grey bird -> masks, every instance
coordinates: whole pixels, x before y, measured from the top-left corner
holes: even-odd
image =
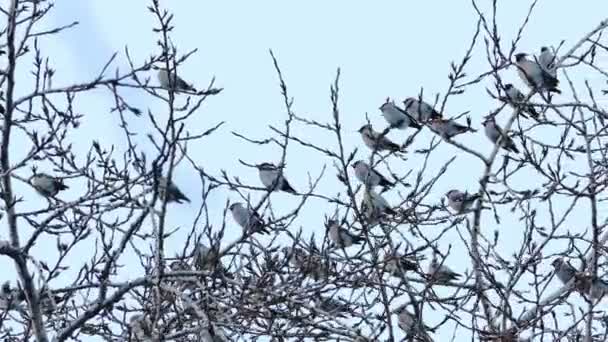
[[[432,338],[428,335],[427,331],[432,330],[427,326],[418,322],[414,315],[410,313],[407,309],[407,304],[398,307],[396,310],[392,311],[398,315],[398,320],[397,324],[400,329],[405,332],[408,338],[411,338],[415,341],[433,342]]]
[[[416,120],[420,122],[426,122],[433,119],[437,119],[442,117],[442,114],[436,111],[432,106],[425,102],[412,97],[409,97],[403,102],[404,106],[404,111]]]
[[[447,192],[446,195],[448,202],[449,207],[456,211],[458,214],[471,209],[475,201],[480,198],[479,194],[468,194],[468,192],[464,192],[454,189]]]
[[[555,62],[556,58],[552,51],[548,47],[542,46],[538,58],[538,62],[543,69],[549,73],[552,77],[557,77],[557,71],[555,67]]]
[[[416,120],[402,109],[397,106],[394,102],[387,98],[385,103],[379,107],[382,114],[385,119],[389,124],[391,128],[405,129],[409,127],[421,130],[422,126],[416,122]]]
[[[217,247],[210,248],[203,244],[199,242],[195,246],[193,254],[194,266],[199,270],[206,270],[214,268],[218,261],[218,251]]]
[[[361,135],[363,141],[366,146],[373,151],[379,151],[377,152],[385,151],[398,152],[401,150],[401,146],[395,143],[385,136],[380,133],[373,130],[372,125],[368,124],[361,127],[358,131]]]
[[[151,322],[148,317],[141,314],[137,314],[130,317],[129,322],[129,327],[133,336],[135,337],[135,341],[148,342],[152,342],[152,329],[151,331],[152,326]]]
[[[600,278],[597,277],[591,281],[590,294],[592,298],[597,299],[601,298],[602,297],[608,293],[608,281],[604,280]]]
[[[329,314],[329,316],[340,317],[345,317],[345,313],[351,312],[350,305],[346,302],[339,299],[335,299],[327,297],[317,294],[314,300],[315,304],[315,308],[325,312]]]
[[[433,258],[429,264],[427,273],[430,278],[432,282],[443,283],[453,281],[457,281],[461,276],[460,274],[451,270],[448,266],[444,264],[440,264],[437,259],[436,255],[433,255]]]
[[[504,86],[506,96],[500,100],[508,103],[511,107],[516,108],[521,107],[521,114],[526,113],[530,115],[535,118],[537,118],[539,114],[532,105],[527,104],[523,103],[525,101],[526,97],[521,91],[509,83]]]
[[[171,73],[172,77],[170,80],[169,73],[165,68],[157,68],[158,72],[157,74],[159,82],[162,88],[168,90],[172,89],[177,92],[183,91],[184,92],[196,92],[196,89],[181,78],[175,74]]]
[[[455,136],[468,132],[476,132],[476,130],[468,126],[461,125],[456,122],[452,120],[447,119],[435,118],[430,121],[430,126],[432,130],[446,140],[449,140]]]
[[[518,69],[518,74],[523,81],[530,87],[539,91],[544,90],[561,94],[561,92],[557,87],[559,83],[559,80],[546,71],[535,61],[527,60],[527,54],[523,53],[519,53],[515,55],[516,63],[515,63]]]
[[[402,277],[406,271],[414,271],[418,270],[418,259],[412,257],[404,256],[396,252],[385,255],[383,263],[384,263],[384,271],[394,276],[398,277]]]
[[[341,248],[346,248],[358,244],[362,243],[365,239],[363,237],[355,235],[351,233],[347,230],[339,225],[337,221],[333,220],[328,220],[325,224],[326,229],[329,231],[329,239],[336,247]]]
[[[162,200],[166,200],[168,203],[173,202],[180,204],[184,201],[186,202],[190,202],[190,199],[184,195],[184,194],[173,182],[169,182],[167,178],[163,177],[159,177],[158,182],[158,187],[159,195]]]
[[[200,333],[200,342],[227,342],[228,340],[221,328],[217,327],[213,323],[208,323],[206,328],[202,329]]]
[[[391,182],[384,176],[380,173],[372,168],[369,164],[362,160],[357,160],[352,166],[354,169],[356,178],[368,187],[380,186],[384,188],[388,188],[394,186],[395,184]]]
[[[256,165],[259,171],[259,176],[262,183],[268,190],[273,191],[284,191],[293,194],[297,194],[296,190],[292,187],[282,173],[282,168],[277,167],[273,164],[265,162],[260,164]]]
[[[233,219],[247,232],[256,233],[269,234],[270,232],[266,227],[264,222],[260,215],[252,209],[242,203],[238,202],[231,204],[229,208],[232,214]]]
[[[37,173],[30,177],[29,181],[36,191],[43,196],[48,197],[53,197],[57,195],[60,191],[68,189],[68,186],[65,185],[61,179],[53,177],[45,173]]]
[[[19,290],[18,288],[11,288],[9,281],[5,281],[0,288],[0,310],[6,310],[8,311],[12,310],[16,310],[20,312],[25,313],[26,311],[23,305],[24,301],[26,300],[24,292]]]
[[[516,146],[512,138],[508,136],[496,122],[494,116],[490,115],[486,119],[483,123],[485,134],[494,144],[501,138],[501,147],[510,152],[519,153],[519,151]]]
[[[555,274],[558,278],[563,284],[567,284],[571,279],[575,278],[578,271],[567,261],[564,261],[562,257],[557,257],[552,263],[552,265],[555,269]]]
[[[384,214],[389,214],[393,215],[398,214],[389,204],[384,197],[377,193],[371,189],[364,189],[363,206],[362,210],[369,217],[378,217]]]

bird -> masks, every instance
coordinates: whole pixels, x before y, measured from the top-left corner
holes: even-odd
[[[196,89],[181,78],[173,73],[171,73],[173,77],[170,81],[169,73],[166,68],[155,67],[158,71],[157,75],[160,84],[163,89],[169,90],[173,89],[176,92],[184,91],[185,92],[196,92]]]
[[[555,67],[555,56],[548,47],[544,46],[540,48],[540,53],[538,57],[538,61],[539,65],[553,77],[557,77],[557,71]]]
[[[593,299],[597,299],[602,297],[608,293],[608,281],[602,279],[598,277],[594,277],[594,278],[591,282],[589,294]]]
[[[420,122],[426,122],[433,119],[441,118],[442,114],[436,111],[432,106],[425,102],[412,97],[410,97],[403,101],[404,107],[404,111],[409,115],[416,120]]]
[[[403,276],[404,272],[409,271],[416,271],[418,268],[418,261],[414,258],[408,257],[395,252],[385,255],[384,260],[384,270],[388,273],[394,276],[399,277]]]
[[[61,179],[51,176],[45,173],[36,173],[30,177],[29,181],[36,191],[43,196],[48,197],[53,197],[57,195],[60,191],[68,189],[69,187],[65,185]]]
[[[444,140],[449,140],[455,136],[461,134],[468,132],[475,132],[477,131],[469,126],[462,125],[452,120],[447,119],[435,118],[430,121],[430,126],[432,130],[441,136]]]
[[[208,322],[206,327],[200,331],[200,342],[227,342],[228,340],[224,333],[222,329],[213,325],[212,323]]]
[[[259,169],[259,176],[262,183],[269,191],[284,191],[293,194],[297,194],[296,190],[292,187],[282,173],[282,168],[278,167],[271,163],[264,162],[255,166]]]
[[[264,222],[260,215],[251,208],[247,207],[242,203],[238,202],[230,205],[229,209],[230,209],[233,218],[246,232],[256,233],[269,234],[270,232],[266,227]]]
[[[315,303],[315,308],[323,311],[327,313],[331,316],[340,317],[345,317],[345,313],[352,312],[349,304],[339,299],[330,298],[317,294],[314,301]]]
[[[358,160],[351,166],[354,168],[357,179],[369,187],[380,186],[384,188],[388,188],[394,186],[395,184],[391,182],[384,176],[380,173],[372,168],[369,164],[362,160]]]
[[[321,256],[313,253],[312,251],[308,253],[302,249],[297,247],[284,247],[282,250],[286,257],[289,265],[299,270],[303,275],[311,277],[316,280],[327,277],[331,272],[330,265],[328,262],[324,262]]]
[[[375,218],[379,217],[383,214],[388,214],[393,215],[397,214],[397,213],[382,196],[371,189],[364,189],[365,191],[363,199],[363,203],[362,210],[369,218]]]
[[[137,314],[130,317],[129,322],[129,326],[133,335],[134,335],[137,341],[144,341],[148,342],[148,341],[152,342],[152,329],[151,331],[152,325],[150,319],[141,314]]]
[[[462,192],[458,190],[454,189],[447,192],[446,196],[448,199],[448,203],[449,207],[456,211],[457,213],[461,213],[470,209],[476,200],[482,197],[478,194],[468,194],[468,192]]]
[[[485,134],[495,145],[499,138],[501,139],[501,147],[508,151],[519,153],[519,151],[516,146],[512,138],[508,136],[496,122],[494,116],[490,115],[486,119],[483,123]]]
[[[415,119],[400,108],[392,101],[388,97],[385,103],[379,107],[382,114],[385,119],[389,124],[391,128],[404,129],[409,127],[417,129],[421,129],[423,127],[417,123]]]
[[[372,125],[368,124],[361,127],[358,131],[361,135],[363,141],[365,145],[373,151],[379,151],[377,152],[385,151],[398,152],[401,150],[401,146],[395,143],[385,136],[380,133],[373,130]]]
[[[407,309],[408,304],[404,304],[392,312],[396,313],[398,315],[398,319],[397,324],[400,329],[405,332],[408,337],[413,338],[412,340],[416,341],[420,340],[421,341],[430,342],[434,341],[430,337],[427,332],[431,330],[427,325],[422,324],[416,319],[414,315],[410,313]]]
[[[546,90],[549,92],[554,92],[560,94],[562,93],[557,87],[559,83],[559,80],[543,69],[537,62],[529,60],[526,53],[519,53],[515,55],[516,63],[515,63],[518,68],[518,74],[520,77],[530,88],[539,90]]]
[[[509,83],[504,86],[506,97],[502,98],[503,101],[506,102],[514,108],[517,108],[521,106],[521,112],[527,113],[533,117],[537,118],[539,114],[532,105],[522,103],[527,99],[524,94],[518,89]]]
[[[458,273],[453,271],[446,265],[439,263],[435,254],[434,254],[432,259],[429,265],[427,273],[430,278],[433,281],[431,282],[444,283],[452,281],[456,281],[462,276]]]
[[[567,261],[564,261],[562,257],[557,257],[552,263],[552,265],[555,269],[555,273],[558,278],[563,284],[567,284],[571,279],[575,278],[578,271]]]
[[[26,311],[23,305],[24,301],[26,300],[25,293],[21,290],[17,288],[11,288],[9,281],[5,281],[0,288],[0,310],[16,310],[25,313]]]
[[[204,270],[212,268],[217,264],[218,258],[218,252],[217,246],[213,247],[208,247],[202,243],[198,242],[195,247],[193,254],[194,266],[199,270]]]
[[[180,204],[184,201],[190,202],[190,199],[184,195],[184,193],[171,181],[164,177],[159,177],[158,182],[158,189],[160,198],[168,203],[173,202]]]
[[[328,220],[325,225],[326,229],[329,230],[329,238],[334,245],[339,248],[346,248],[351,246],[361,244],[365,240],[363,237],[355,235],[351,233],[347,230],[339,225],[337,221],[333,220]]]

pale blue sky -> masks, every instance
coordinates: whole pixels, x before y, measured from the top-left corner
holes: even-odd
[[[389,96],[400,102],[407,96],[416,96],[422,86],[427,100],[447,90],[450,61],[459,62],[470,43],[477,17],[469,1],[435,1],[417,2],[395,1],[354,2],[340,1],[309,1],[296,3],[280,1],[249,2],[225,1],[164,1],[175,15],[172,40],[182,53],[198,47],[198,52],[180,67],[180,75],[202,89],[214,75],[217,86],[225,88],[223,93],[205,102],[189,126],[191,132],[201,132],[221,121],[228,121],[220,131],[191,147],[191,155],[209,172],[216,175],[224,168],[247,184],[258,185],[257,173],[240,165],[237,158],[252,162],[279,160],[280,151],[277,147],[250,145],[231,135],[229,131],[236,131],[254,138],[265,138],[270,132],[268,124],[281,127],[286,116],[268,49],[272,48],[281,66],[298,115],[321,121],[331,121],[329,87],[338,66],[342,69],[340,103],[346,147],[359,147],[361,158],[368,156],[356,130],[364,123],[366,111],[375,127],[385,127],[377,107]],[[119,52],[119,65],[125,70],[124,46],[139,63],[158,50],[152,28],[157,22],[146,8],[150,1],[89,0],[58,2],[52,16],[45,24],[52,25],[81,21],[78,27],[41,43],[57,71],[55,87],[91,79],[115,50]],[[605,1],[576,2],[562,0],[539,2],[518,51],[537,52],[541,45],[557,45],[565,39],[565,50],[604,18],[608,5]],[[117,128],[118,118],[108,111],[113,101],[104,90],[79,100],[80,111],[88,116],[72,138],[82,144],[77,149],[88,150],[92,137],[121,145],[122,133]],[[328,168],[322,192],[330,195],[341,191],[330,160],[292,144],[293,150],[288,156],[286,174],[297,189],[306,188],[309,171],[314,178],[325,164]],[[460,153],[445,179],[439,182],[433,195],[437,202],[451,187],[476,191],[483,166],[478,160]],[[451,117],[468,110],[478,129],[482,117],[496,108],[497,102],[488,97],[484,88],[492,83],[483,82],[468,89],[466,94],[449,99],[445,114]],[[528,9],[529,2],[504,0],[500,5],[498,20],[503,44],[508,48]],[[311,201],[302,212],[303,218],[292,228],[322,234],[321,223],[328,206],[320,201]],[[197,199],[200,183],[192,168],[184,163],[178,167],[175,181],[192,198]],[[449,262],[458,272],[470,269],[470,261],[455,231],[446,235],[444,243],[453,243],[456,251],[450,255]],[[519,246],[520,236],[516,220],[506,214],[503,224],[501,251],[510,252]],[[171,206],[170,226],[190,227],[200,199],[189,206]],[[481,132],[456,139],[489,155],[492,147]],[[131,104],[163,114],[162,103],[131,91]],[[299,136],[317,139],[322,145],[337,146],[332,136],[299,125],[296,132]],[[480,43],[466,73],[471,76],[489,70]],[[227,196],[233,200],[238,198],[224,190],[211,198],[211,208],[217,211],[215,219],[218,225]],[[288,212],[298,202],[288,195],[274,194],[272,198],[276,211]],[[443,143],[432,164],[435,171],[458,150]],[[144,118],[133,120],[131,128],[139,130],[142,144],[151,125]],[[526,89],[512,68],[502,72],[503,78],[521,89]],[[408,162],[391,164],[393,170],[416,168],[419,157],[413,156]],[[439,342],[450,338],[452,325],[448,326],[435,334]],[[423,148],[432,134],[426,130],[415,143],[415,148]],[[529,172],[516,178],[522,187],[532,187]],[[401,142],[412,132],[391,132],[391,138]],[[178,234],[169,245],[169,250],[181,250]],[[585,75],[571,74],[576,81],[591,80]],[[495,230],[494,222],[488,219],[484,229]],[[507,119],[507,111],[498,116],[501,123]],[[554,139],[550,134],[540,134],[544,140]],[[429,320],[442,318],[429,312]],[[77,188],[65,196],[77,195]],[[31,195],[34,191],[24,187],[24,191]],[[251,194],[254,201],[262,194]]]

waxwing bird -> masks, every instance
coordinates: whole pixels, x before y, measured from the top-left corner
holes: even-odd
[[[297,194],[296,190],[292,187],[282,173],[282,168],[278,167],[273,164],[267,162],[256,165],[259,171],[259,176],[262,183],[268,190],[273,191],[284,191],[293,194]]]
[[[62,179],[56,178],[44,173],[37,173],[30,177],[29,181],[36,191],[43,196],[48,197],[53,197],[57,195],[60,191],[68,189],[68,186],[64,185]]]
[[[418,260],[417,258],[401,255],[396,252],[385,255],[384,260],[384,270],[388,273],[394,276],[399,277],[403,276],[406,271],[416,271],[418,268]]]
[[[206,328],[202,329],[200,333],[200,342],[227,342],[228,340],[224,333],[222,329],[209,322],[208,321]]]
[[[470,127],[459,124],[452,120],[437,118],[430,120],[430,126],[432,130],[441,136],[444,140],[449,140],[455,136],[468,132],[476,132],[476,130]]]
[[[538,119],[539,114],[532,105],[522,103],[525,101],[526,97],[521,91],[509,83],[504,86],[506,97],[502,99],[505,102],[510,103],[508,104],[514,108],[517,108],[521,106],[521,112],[527,113],[533,117]]]
[[[425,102],[412,97],[409,97],[403,102],[404,106],[404,111],[409,115],[416,120],[420,122],[426,122],[433,119],[437,119],[442,117],[442,114],[436,111],[432,106]]]
[[[597,277],[591,281],[590,294],[593,299],[597,299],[602,297],[608,293],[608,282],[598,277]]]
[[[555,67],[555,56],[549,48],[545,46],[542,46],[538,58],[538,62],[542,68],[546,71],[553,77],[557,78],[557,71]]]
[[[444,264],[440,264],[437,259],[436,255],[433,255],[433,258],[429,264],[427,273],[430,278],[432,282],[441,283],[445,283],[453,281],[457,281],[461,276],[460,274],[453,271],[448,266]]]
[[[196,92],[196,89],[191,85],[186,82],[181,78],[175,74],[171,73],[172,77],[170,80],[169,73],[165,68],[156,67],[158,71],[157,75],[160,84],[163,89],[169,90],[173,89],[176,93],[181,91],[186,92]]]
[[[328,220],[325,224],[326,229],[329,231],[329,238],[334,245],[339,248],[346,248],[358,244],[362,243],[365,239],[363,237],[355,235],[351,233],[347,230],[339,225],[337,221],[333,220]]]
[[[161,199],[167,201],[168,203],[172,202],[176,202],[180,205],[183,201],[190,202],[189,198],[184,195],[184,194],[175,184],[164,177],[159,177],[158,182],[158,187],[159,195]]]
[[[385,103],[379,108],[382,114],[385,119],[389,124],[391,128],[406,129],[407,127],[411,127],[416,129],[420,129],[423,127],[415,121],[416,120],[399,107],[392,101],[388,97]]]
[[[557,257],[552,263],[552,265],[555,269],[555,273],[559,280],[564,284],[566,284],[572,279],[576,276],[577,272],[576,268],[573,267],[568,261],[564,261],[562,257]]]
[[[316,309],[323,311],[327,313],[331,316],[338,317],[345,317],[345,313],[351,312],[350,305],[346,302],[342,301],[342,300],[325,297],[317,293],[315,300],[314,299]]]
[[[217,246],[213,247],[208,247],[202,243],[198,242],[195,247],[193,254],[194,265],[197,270],[207,270],[215,267],[218,261],[218,250]]]
[[[11,288],[9,281],[5,281],[0,288],[0,310],[7,310],[5,311],[16,310],[24,313],[26,312],[23,304],[26,299],[24,292],[19,290],[18,288]]]
[[[379,151],[377,152],[385,151],[398,152],[401,150],[401,146],[395,143],[385,136],[380,133],[373,130],[372,125],[367,124],[361,127],[358,131],[361,135],[363,141],[365,145],[373,151]]]
[[[148,317],[140,314],[132,316],[129,320],[129,327],[133,336],[135,337],[135,341],[139,341],[144,342],[152,341],[152,326],[151,322]]]
[[[310,254],[297,247],[284,247],[283,251],[286,256],[289,263],[292,267],[297,268],[300,272],[306,276],[309,276],[316,280],[327,277],[331,272],[329,263],[323,261],[322,257],[311,252]]]
[[[559,83],[559,80],[543,69],[537,62],[527,59],[527,54],[523,53],[519,53],[515,55],[516,61],[516,65],[518,69],[518,74],[523,81],[531,88],[539,90],[545,90],[561,94],[561,92],[557,87]]]
[[[398,214],[389,204],[384,197],[377,193],[371,189],[364,189],[365,193],[364,193],[362,210],[367,216],[372,218],[381,216],[383,214],[388,214],[393,215]]]
[[[431,342],[433,341],[427,332],[431,330],[429,327],[423,324],[416,319],[414,315],[407,310],[407,304],[401,306],[394,311],[392,311],[398,315],[398,327],[403,331],[404,331],[409,338],[413,338],[414,341],[418,341]]]
[[[456,211],[457,213],[461,213],[465,211],[470,210],[476,200],[480,198],[479,194],[468,194],[468,192],[462,192],[458,190],[454,189],[449,191],[446,195],[448,202],[449,207]]]
[[[516,146],[512,138],[508,136],[496,122],[494,116],[489,116],[483,123],[485,134],[495,145],[500,138],[501,140],[501,147],[510,152],[519,153],[519,151]]]
[[[256,233],[269,234],[270,232],[265,226],[265,224],[260,215],[251,208],[246,207],[243,203],[238,202],[230,205],[229,209],[230,209],[233,218],[245,231],[250,232]]]
[[[354,168],[357,179],[369,187],[380,186],[386,188],[394,186],[395,184],[391,182],[384,176],[378,172],[374,170],[371,166],[362,160],[358,160],[351,166]]]

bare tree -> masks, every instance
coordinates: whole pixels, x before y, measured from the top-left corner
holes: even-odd
[[[278,57],[270,51],[286,116],[283,125],[269,125],[269,136],[223,131],[224,122],[208,119],[206,128],[190,125],[204,103],[223,92],[214,81],[188,80],[179,70],[197,51],[180,51],[173,43],[174,16],[156,0],[147,7],[156,24],[151,33],[159,47],[147,57],[132,56],[128,49],[113,55],[94,78],[66,86],[54,86],[53,56],[46,56],[39,43],[78,27],[76,22],[48,30],[37,29],[54,4],[43,0],[12,0],[0,7],[6,21],[0,33],[3,67],[0,77],[3,122],[0,154],[3,233],[0,254],[15,265],[17,279],[6,279],[0,290],[0,337],[2,341],[223,341],[234,340],[397,341],[473,340],[490,341],[605,341],[608,335],[604,296],[608,291],[605,269],[606,215],[602,215],[608,170],[605,124],[608,112],[601,104],[608,91],[599,87],[608,79],[608,73],[598,61],[608,56],[608,43],[604,37],[608,19],[593,24],[580,40],[530,52],[518,49],[536,5],[534,0],[513,41],[504,43],[497,20],[497,0],[485,10],[472,1],[478,20],[464,57],[450,65],[447,90],[425,90],[377,104],[387,124],[379,128],[366,113],[346,121],[340,110],[340,68],[330,88],[331,107],[327,119],[318,122],[296,112]],[[88,147],[74,139],[82,122],[94,115],[111,115],[122,135],[122,146],[107,142],[102,131]],[[244,169],[259,174],[260,182],[250,185],[227,171],[215,171],[196,161],[202,148],[208,153],[233,153]],[[482,173],[457,175],[478,180],[478,188],[442,190],[451,168],[460,157],[482,166]],[[208,145],[206,138],[213,133],[277,152],[268,157],[250,156]],[[304,150],[315,153],[327,167],[308,171],[308,180],[291,180],[288,160]],[[489,96],[497,101],[486,113],[450,113],[451,98]],[[110,109],[82,115],[78,103],[93,91],[102,91],[113,103]],[[196,198],[175,180],[175,169],[186,169],[202,186]],[[194,214],[190,227],[176,227],[169,212],[187,204]],[[485,134],[492,149],[490,155],[461,141],[461,135]],[[303,229],[301,219],[309,206],[322,209],[314,220],[322,230]],[[239,200],[227,201],[221,214],[209,206],[209,197],[228,193]],[[484,58],[487,70],[473,76],[467,71],[474,56]],[[162,103],[163,109],[142,108],[133,101],[133,94]],[[362,140],[358,148],[345,143],[345,134],[359,128]],[[28,69],[30,79],[17,87],[18,73]],[[465,270],[450,266],[455,259],[468,265]],[[287,197],[294,199],[292,208],[278,202]],[[331,137],[331,143],[319,143],[318,136]],[[118,67],[119,59],[128,63],[128,71]],[[572,78],[571,73],[588,74],[586,79]],[[403,143],[397,138],[404,130],[408,136]],[[445,159],[445,148],[455,155]]]

